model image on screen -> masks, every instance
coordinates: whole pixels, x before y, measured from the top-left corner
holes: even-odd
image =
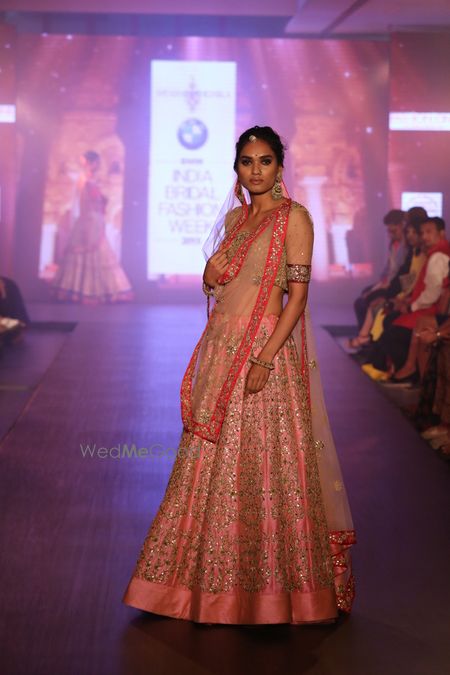
[[[105,231],[105,213],[106,199],[96,182],[96,176],[100,163],[100,155],[90,149],[81,156],[82,171],[77,184],[72,212],[76,214],[67,245],[61,263],[53,281],[53,289],[57,299],[85,303],[114,302],[132,299],[131,285],[107,239]]]

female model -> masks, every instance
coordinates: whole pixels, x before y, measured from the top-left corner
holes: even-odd
[[[207,239],[213,250],[204,272],[204,292],[214,296],[215,304],[204,331],[192,355],[180,388],[183,429],[179,449],[163,500],[152,523],[124,597],[124,603],[155,613],[203,623],[241,624],[310,623],[335,621],[339,609],[349,613],[354,595],[349,549],[356,539],[324,404],[306,305],[313,244],[313,224],[306,208],[284,196],[282,178],[284,148],[280,138],[270,127],[253,127],[242,134],[236,145],[236,208],[231,208]],[[283,293],[289,294],[283,309]]]

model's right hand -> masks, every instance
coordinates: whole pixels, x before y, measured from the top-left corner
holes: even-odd
[[[213,287],[217,284],[217,280],[226,270],[228,265],[228,261],[225,252],[221,252],[219,251],[211,256],[208,261],[204,272],[203,279],[205,283],[209,286]]]

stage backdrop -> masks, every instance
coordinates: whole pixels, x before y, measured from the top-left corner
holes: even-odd
[[[381,223],[384,213],[393,206],[386,189],[389,92],[388,44],[379,42],[188,38],[166,39],[123,37],[20,35],[18,51],[18,128],[21,140],[19,193],[27,197],[18,203],[17,262],[23,274],[51,280],[73,223],[73,190],[80,170],[79,155],[89,149],[101,154],[99,185],[107,200],[105,231],[136,289],[197,283],[205,263],[199,250],[214,220],[214,213],[231,185],[234,142],[241,131],[254,124],[269,124],[282,134],[288,145],[285,179],[293,198],[309,206],[315,221],[314,279],[326,285],[339,280],[356,280],[358,288],[378,269],[385,254],[384,228]]]

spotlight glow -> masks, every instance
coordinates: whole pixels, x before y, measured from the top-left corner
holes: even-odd
[[[0,104],[0,123],[16,123],[16,106],[12,104]]]

